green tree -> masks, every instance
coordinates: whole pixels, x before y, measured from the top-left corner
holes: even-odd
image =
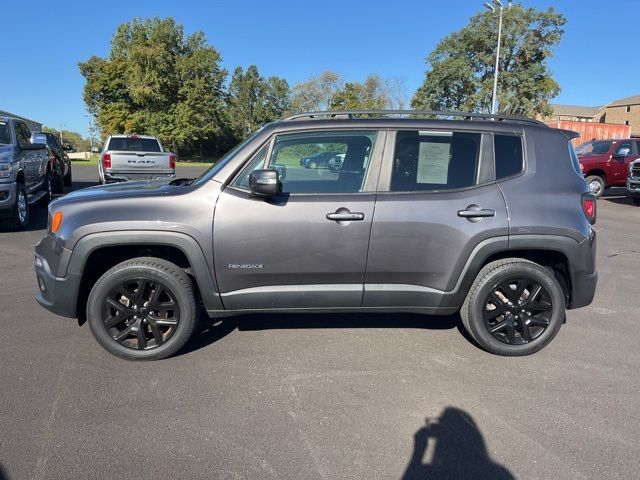
[[[77,151],[88,151],[90,148],[90,139],[86,138],[83,138],[81,134],[77,132],[66,130],[61,131],[57,129],[43,126],[42,131],[46,133],[51,133],[55,135],[61,143],[65,145],[70,144]],[[62,138],[60,137],[62,132]]]
[[[390,83],[378,75],[369,75],[364,82],[347,82],[344,87],[336,92],[331,99],[330,106],[332,110],[375,110],[393,108],[393,97]]]
[[[291,112],[298,113],[329,110],[333,96],[344,87],[344,82],[339,74],[331,71],[325,71],[319,75],[311,78],[307,81],[298,83],[292,88],[291,103]]]
[[[226,112],[230,129],[235,140],[240,141],[267,123],[277,120],[289,109],[289,87],[287,81],[278,77],[265,78],[260,76],[258,69],[255,65],[250,65],[245,72],[242,67],[238,67],[234,70],[228,90],[227,99],[227,108]]]
[[[550,110],[549,100],[558,95],[561,89],[549,70],[548,59],[553,55],[553,48],[558,45],[564,32],[565,17],[550,8],[545,12],[532,8],[526,9],[518,4],[504,10],[502,47],[499,65],[498,101],[500,114],[523,115],[547,114]],[[417,109],[439,110],[490,111],[493,83],[498,22],[497,14],[487,12],[475,15],[464,28],[442,39],[427,59],[428,69],[424,82],[412,98],[412,106]]]
[[[211,149],[223,132],[222,115],[224,106],[223,87],[227,72],[219,66],[221,55],[206,42],[204,34],[200,32],[185,36],[183,28],[171,18],[134,19],[118,27],[112,40],[110,54],[105,58],[93,56],[78,66],[86,80],[84,98],[90,113],[94,115],[103,135],[132,132],[157,135],[168,148],[190,154],[201,154]]]

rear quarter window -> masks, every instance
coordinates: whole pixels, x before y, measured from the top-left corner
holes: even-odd
[[[512,135],[494,135],[495,164],[497,180],[514,176],[522,172],[524,163],[522,141],[521,137]]]

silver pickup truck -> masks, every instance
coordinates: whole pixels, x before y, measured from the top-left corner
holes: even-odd
[[[98,169],[100,184],[141,180],[175,178],[175,164],[176,158],[175,154],[164,151],[160,142],[156,137],[144,135],[112,135],[107,138],[98,163]]]
[[[0,117],[0,226],[13,230],[24,229],[28,223],[30,206],[39,201],[47,205],[53,197],[51,175],[51,151],[46,145],[37,143],[31,144],[31,133],[26,123],[19,119],[8,117]]]

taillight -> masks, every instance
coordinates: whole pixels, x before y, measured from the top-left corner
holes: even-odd
[[[176,165],[176,155],[172,153],[170,153],[169,158],[169,165],[171,169],[175,169]]]
[[[582,208],[585,215],[587,219],[592,225],[596,223],[597,209],[597,201],[595,197],[591,194],[583,194],[582,201]]]
[[[105,153],[103,156],[103,167],[106,168],[111,168],[112,164],[111,163],[111,156],[109,153]]]

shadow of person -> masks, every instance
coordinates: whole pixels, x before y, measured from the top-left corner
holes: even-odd
[[[489,457],[483,437],[472,417],[463,410],[448,406],[437,421],[426,420],[426,425],[417,431],[414,436],[414,451],[402,478],[404,480],[433,479],[481,479],[504,480],[515,478],[506,468],[496,463]],[[430,458],[424,459],[429,449]]]

